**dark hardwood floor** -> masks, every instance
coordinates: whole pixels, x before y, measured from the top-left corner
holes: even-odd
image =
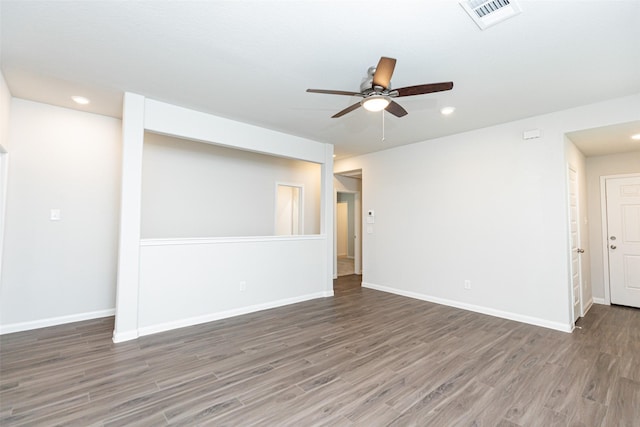
[[[140,338],[120,344],[111,343],[113,318],[107,318],[0,336],[0,426],[36,425],[123,426],[133,425],[296,426],[324,425],[331,426],[640,426],[640,309],[594,305],[573,335],[366,289],[360,289],[360,276],[345,276],[335,283],[336,296]]]

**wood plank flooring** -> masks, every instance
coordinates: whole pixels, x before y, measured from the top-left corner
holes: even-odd
[[[0,426],[120,426],[203,425],[226,426],[576,426],[640,426],[640,309],[594,305],[573,335],[366,289],[359,288],[359,276],[344,276],[335,283],[336,296],[140,338],[130,342],[112,344],[113,318],[107,318],[0,336]]]

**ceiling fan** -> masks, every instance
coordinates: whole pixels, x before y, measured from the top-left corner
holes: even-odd
[[[400,88],[392,90],[390,82],[396,63],[396,59],[387,57],[381,57],[376,67],[370,67],[368,70],[368,75],[361,84],[360,88],[360,92],[354,92],[335,90],[311,89],[307,89],[307,92],[339,95],[356,96],[364,98],[359,102],[354,104],[333,115],[332,118],[337,118],[357,109],[361,106],[370,111],[380,111],[384,109],[397,117],[402,117],[408,114],[406,110],[391,98],[425,94],[442,91],[452,90],[453,86],[453,82],[448,82],[425,84]]]

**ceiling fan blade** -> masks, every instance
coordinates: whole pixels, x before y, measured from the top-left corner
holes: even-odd
[[[397,117],[402,117],[408,114],[408,112],[400,105],[394,101],[391,101],[385,110],[390,113]]]
[[[373,86],[379,86],[385,89],[387,89],[390,85],[391,78],[396,64],[396,59],[392,58],[385,57],[381,57],[375,71],[373,78]]]
[[[358,96],[363,96],[361,93],[357,92],[342,91],[336,90],[332,90],[312,89],[308,89],[305,91],[311,93],[332,94],[337,95]]]
[[[395,89],[393,90],[398,92],[398,97],[418,95],[431,93],[435,92],[451,90],[453,87],[453,82],[444,82],[442,83],[436,83],[419,85]]]
[[[352,105],[346,108],[332,116],[332,118],[338,118],[360,107],[361,105],[361,103],[359,102],[357,103]]]

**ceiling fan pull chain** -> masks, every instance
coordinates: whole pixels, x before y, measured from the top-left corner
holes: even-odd
[[[382,142],[386,141],[385,140],[385,126],[384,113],[385,109],[381,110],[382,118]]]

